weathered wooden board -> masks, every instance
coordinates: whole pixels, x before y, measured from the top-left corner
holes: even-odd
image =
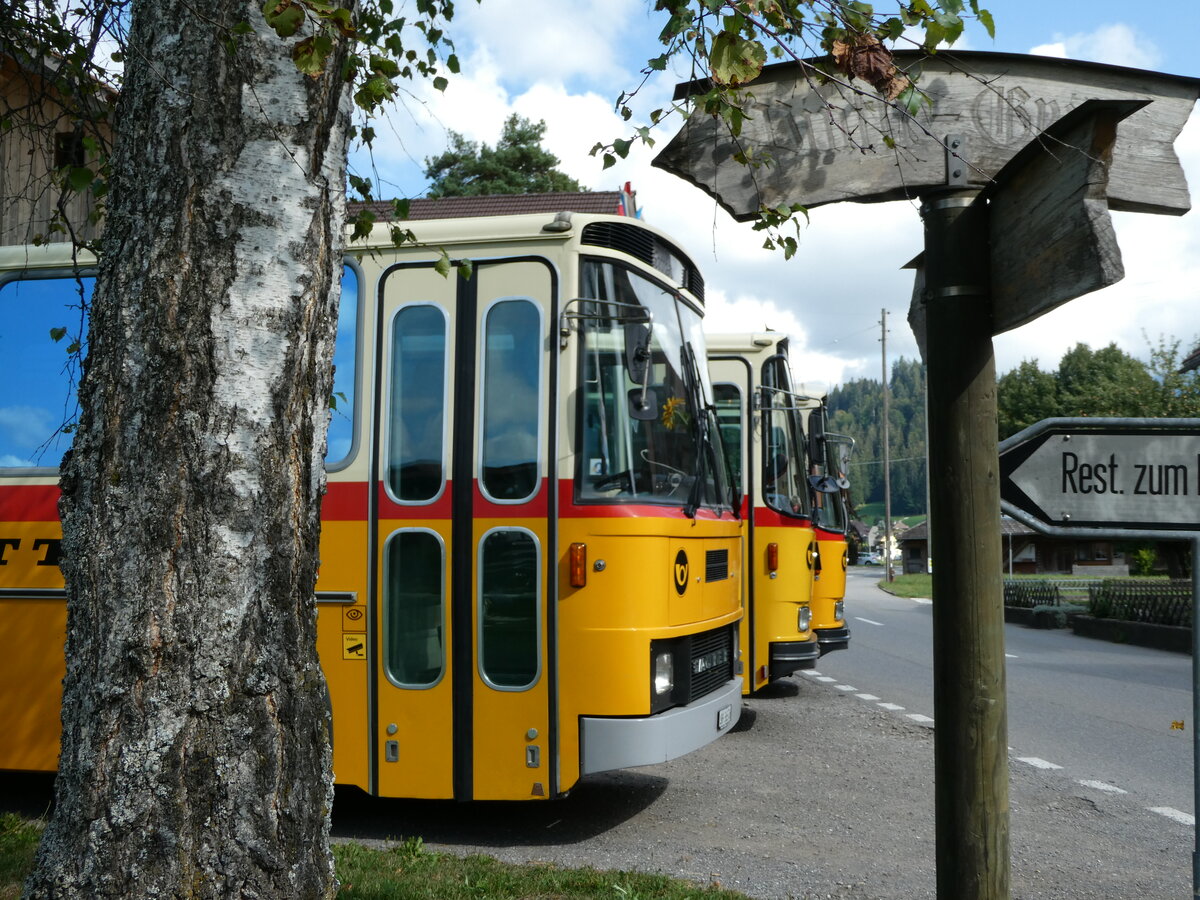
[[[1144,107],[1143,101],[1088,101],[1061,119],[1014,157],[1001,171],[984,195],[989,201],[989,218],[993,331],[994,335],[1020,326],[1070,300],[1114,283],[1125,275],[1106,197],[1111,162],[1120,131],[1117,123]]]
[[[1081,104],[1030,142],[1010,160],[974,202],[988,204],[989,260],[988,308],[980,313],[990,315],[993,335],[1016,328],[1070,300],[1118,282],[1125,273],[1106,198],[1110,164],[1119,129],[1118,123],[1145,106],[1146,101],[1090,101]],[[923,358],[925,353],[926,289],[922,255],[905,267],[916,269],[914,292],[908,318]]]
[[[1182,215],[1190,206],[1187,184],[1172,145],[1200,93],[1200,80],[1093,63],[1013,54],[944,51],[931,58],[903,51],[896,55],[901,68],[916,74],[919,85],[932,102],[910,119],[885,104],[835,83],[817,84],[809,68],[799,64],[772,65],[744,91],[748,116],[740,142],[731,139],[718,119],[695,112],[653,163],[696,184],[716,198],[736,219],[750,219],[762,207],[798,203],[808,207],[846,200],[869,202],[909,198],[946,183],[944,136],[955,132],[968,138],[968,182],[981,187],[988,183],[1024,145],[1055,121],[1088,99],[1153,100],[1122,123],[1109,177],[1107,197],[1112,209]],[[750,170],[731,159],[743,145],[770,152],[774,164]],[[895,139],[895,149],[885,146],[885,134]]]

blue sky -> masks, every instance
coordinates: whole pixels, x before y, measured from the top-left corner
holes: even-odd
[[[617,93],[637,86],[645,59],[656,54],[661,18],[646,0],[482,0],[460,0],[451,29],[464,70],[442,95],[417,87],[378,129],[376,173],[388,192],[417,197],[425,191],[421,162],[444,147],[450,129],[492,144],[510,113],[547,121],[546,143],[566,171],[592,189],[613,189],[630,180],[646,219],[675,236],[703,269],[709,290],[708,324],[719,331],[770,327],[793,334],[793,364],[802,379],[827,383],[880,375],[880,310],[889,313],[888,357],[917,355],[906,320],[912,276],[900,268],[921,249],[921,226],[914,204],[839,204],[814,210],[797,255],[791,262],[761,249],[761,237],[735,222],[695,188],[648,165],[654,151],[640,150],[606,173],[587,150],[626,132],[612,105]],[[1200,336],[1200,220],[1194,211],[1183,218],[1114,213],[1126,270],[1124,282],[1076,300],[1029,325],[996,339],[997,365],[1001,373],[1032,357],[1048,370],[1079,340],[1098,347],[1113,341],[1142,358],[1159,336],[1178,337],[1190,350]],[[1200,56],[1193,47],[1200,28],[1200,5],[1193,0],[1160,0],[1144,18],[1133,15],[1149,7],[1099,0],[1084,2],[996,0],[988,5],[997,23],[994,42],[977,26],[969,28],[959,48],[1054,55],[1200,77]],[[1200,126],[1195,113],[1176,145],[1194,192],[1200,187]],[[643,88],[636,106],[642,115],[666,102],[684,70],[658,75]]]

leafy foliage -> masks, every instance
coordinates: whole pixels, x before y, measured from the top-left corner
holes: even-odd
[[[975,0],[920,0],[902,5],[894,15],[877,14],[872,3],[851,0],[656,0],[654,8],[669,15],[658,37],[664,52],[646,62],[643,84],[618,96],[615,108],[626,122],[635,117],[631,102],[653,73],[665,71],[674,59],[686,62],[696,89],[686,97],[649,113],[648,123],[634,127],[629,136],[593,146],[592,153],[601,157],[606,168],[625,158],[636,141],[653,146],[652,129],[674,115],[685,116],[697,111],[720,119],[734,139],[740,137],[753,84],[770,60],[795,60],[814,82],[837,81],[851,94],[867,94],[891,105],[900,115],[911,116],[924,100],[918,88],[894,63],[889,44],[919,33],[918,44],[931,53],[942,43],[951,44],[961,36],[967,18],[975,18],[994,36],[994,24],[990,13]],[[796,251],[796,238],[779,232],[802,207],[760,209],[757,227],[766,232],[765,247],[782,249],[788,258]],[[743,146],[733,159],[751,170],[773,162],[767,148]],[[891,135],[883,135],[883,144],[890,145]]]
[[[1149,362],[1143,362],[1111,344],[1096,351],[1081,342],[1064,354],[1055,373],[1042,371],[1036,361],[1026,360],[998,380],[999,435],[1003,439],[1045,418],[1054,417],[1110,416],[1119,417],[1183,418],[1200,416],[1200,372],[1180,373],[1180,341],[1161,339],[1151,348]]]
[[[526,194],[584,190],[576,180],[555,168],[560,160],[541,146],[546,127],[544,120],[536,123],[513,113],[505,122],[500,138],[494,147],[468,140],[457,132],[450,132],[450,148],[438,156],[426,159],[425,176],[432,180],[429,197],[472,196],[492,194]]]

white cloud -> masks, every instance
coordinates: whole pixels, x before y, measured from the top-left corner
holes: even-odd
[[[0,445],[10,451],[34,449],[56,434],[56,426],[52,415],[44,408],[28,406],[8,406],[0,408]]]
[[[1154,70],[1161,64],[1162,57],[1155,45],[1128,25],[1119,23],[1100,26],[1093,31],[1073,34],[1068,36],[1055,35],[1054,41],[1036,46],[1030,50],[1031,54],[1084,60],[1115,65]]]

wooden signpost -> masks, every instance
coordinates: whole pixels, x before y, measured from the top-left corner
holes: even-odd
[[[937,885],[940,900],[1001,900],[1010,896],[1007,733],[995,373],[991,336],[1023,323],[1076,296],[1118,280],[1123,272],[1107,209],[1182,215],[1189,207],[1187,185],[1172,145],[1200,93],[1200,80],[1039,56],[940,52],[930,59],[898,52],[898,65],[915,78],[930,102],[913,118],[837,79],[820,81],[809,64],[772,66],[742,91],[747,117],[740,140],[731,139],[718,119],[695,112],[654,162],[706,190],[737,219],[751,219],[762,209],[797,204],[810,208],[837,201],[873,202],[920,197],[926,245],[914,305],[923,323],[927,364],[931,540],[933,551]],[[769,151],[774,164],[751,171],[733,160],[746,147]],[[677,97],[697,86],[682,85]]]
[[[843,78],[821,84],[812,68],[792,63],[768,66],[761,77],[747,86],[743,100],[747,113],[739,143],[771,153],[775,164],[752,171],[732,161],[738,147],[717,118],[693,114],[653,163],[688,180],[709,193],[738,220],[752,219],[762,206],[799,203],[811,208],[837,201],[872,202],[920,197],[927,189],[946,186],[944,137],[954,133],[967,138],[963,187],[984,187],[1021,148],[1086,100],[1153,100],[1152,104],[1122,125],[1109,178],[1108,197],[1113,210],[1181,214],[1189,209],[1188,187],[1172,145],[1197,98],[1197,80],[1121,67],[1015,54],[943,51],[929,58],[914,51],[895,53],[898,68],[912,76],[930,101],[913,118],[846,86]],[[677,99],[698,89],[689,83],[676,90]],[[895,150],[886,147],[885,135],[895,141]]]

